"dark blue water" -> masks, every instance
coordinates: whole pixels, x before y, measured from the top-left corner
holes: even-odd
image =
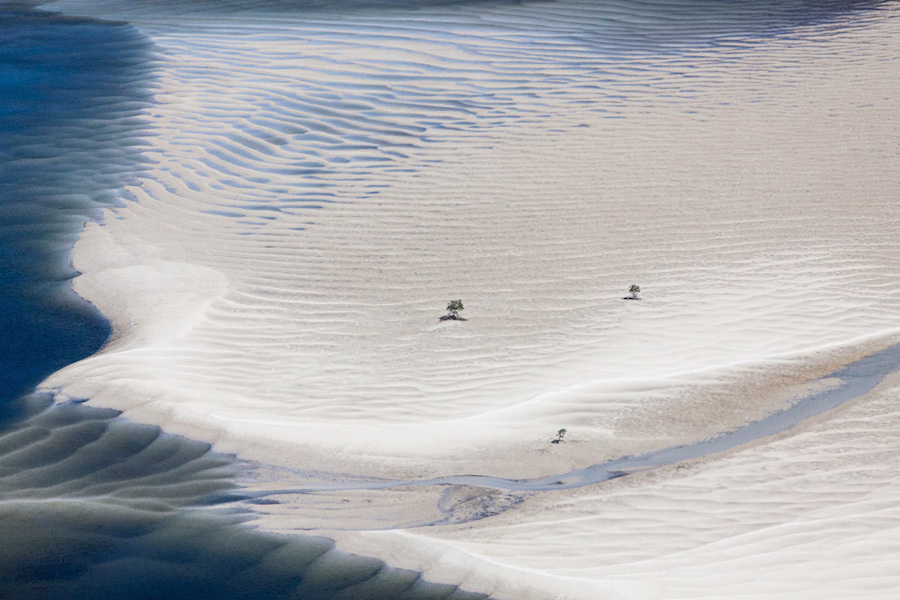
[[[97,350],[109,334],[108,326],[97,312],[70,292],[70,280],[75,274],[69,264],[70,250],[85,220],[98,217],[100,208],[115,202],[116,192],[140,168],[139,139],[141,127],[138,110],[150,100],[148,89],[136,85],[146,77],[147,64],[141,65],[139,58],[150,50],[149,43],[124,26],[104,26],[84,21],[54,18],[33,11],[0,11],[0,288],[0,405],[9,408],[11,400],[54,371]],[[117,102],[115,110],[106,111],[106,102]]]
[[[49,395],[33,393],[34,387],[50,373],[99,349],[110,333],[107,321],[72,291],[71,280],[76,274],[69,263],[73,244],[86,221],[99,218],[101,208],[116,205],[119,189],[139,176],[143,165],[141,146],[148,133],[140,112],[152,101],[153,45],[129,25],[60,17],[32,10],[0,8],[0,599],[282,599],[478,599],[486,596],[423,581],[417,573],[392,569],[379,560],[340,554],[329,539],[287,538],[262,533],[245,524],[249,514],[233,506],[235,461],[210,451],[210,445],[163,433],[159,428],[126,422],[114,411],[91,408],[75,402],[55,404]]]

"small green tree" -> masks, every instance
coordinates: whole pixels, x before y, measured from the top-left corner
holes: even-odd
[[[553,442],[551,443],[557,444],[562,442],[567,432],[566,428],[561,428],[563,429],[558,430],[557,437],[551,441]]]
[[[631,293],[630,299],[640,299],[640,294],[641,290],[640,285],[632,284],[629,289],[630,295]]]
[[[467,320],[459,316],[459,311],[465,309],[461,300],[451,300],[447,306],[448,314],[441,317],[441,320],[460,320],[462,321]]]
[[[459,311],[464,309],[464,306],[461,300],[453,300],[448,303],[447,308],[449,314],[455,317],[459,317],[458,316]]]

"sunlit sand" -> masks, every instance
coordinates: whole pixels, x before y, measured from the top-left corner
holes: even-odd
[[[900,341],[900,215],[896,63],[900,26],[893,8],[840,17],[840,27],[812,21],[763,38],[727,31],[718,47],[706,47],[707,30],[654,47],[600,46],[577,26],[599,16],[575,2],[546,35],[528,35],[544,5],[416,10],[391,22],[372,12],[220,18],[173,23],[138,10],[134,22],[158,44],[161,64],[155,105],[148,109],[150,171],[123,192],[124,205],[87,227],[74,251],[75,289],[111,319],[115,336],[101,352],[52,376],[43,387],[124,411],[125,417],[213,443],[215,449],[279,468],[295,484],[298,469],[403,479],[471,473],[521,479],[559,473],[622,456],[704,439],[784,408],[836,367]],[[900,586],[900,498],[895,375],[872,393],[785,434],[718,456],[578,489],[521,496],[487,519],[428,527],[437,491],[425,488],[372,493],[368,500],[404,508],[379,521],[360,493],[279,498],[282,504],[259,508],[261,526],[277,531],[312,530],[336,539],[339,547],[500,598],[886,598]],[[465,322],[439,321],[449,299],[463,299]],[[642,300],[625,301],[631,283],[642,286]],[[568,429],[564,443],[550,444],[560,427]]]

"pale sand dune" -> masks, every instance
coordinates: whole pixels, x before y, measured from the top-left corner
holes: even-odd
[[[44,387],[124,410],[125,416],[216,443],[216,449],[284,466],[401,477],[474,473],[519,477],[559,472],[618,456],[709,437],[785,406],[806,381],[898,338],[900,219],[897,206],[900,124],[896,116],[898,22],[891,9],[847,30],[812,26],[766,42],[765,52],[739,39],[712,52],[651,50],[607,56],[579,37],[529,38],[527,4],[506,22],[485,7],[477,20],[452,11],[449,23],[418,13],[400,31],[369,15],[161,24],[144,15],[141,27],[158,43],[163,62],[148,154],[155,166],[103,225],[90,225],[75,251],[76,288],[113,320],[116,336],[104,351],[51,377]],[[554,588],[565,598],[713,596],[818,597],[809,590],[882,592],[895,583],[892,511],[881,507],[896,497],[889,462],[862,485],[834,480],[870,453],[893,455],[889,427],[863,448],[860,423],[839,417],[810,432],[680,473],[663,473],[555,496],[543,495],[493,521],[455,528],[336,535],[350,548],[425,569],[430,577],[498,590],[500,597],[544,597]],[[448,300],[463,298],[465,323],[437,321]],[[807,458],[793,449],[809,448],[822,459],[804,476]],[[644,301],[623,301],[630,283],[642,285]],[[570,430],[566,445],[547,443],[560,426]],[[859,405],[872,412],[896,387]],[[279,519],[274,528],[306,527]]]

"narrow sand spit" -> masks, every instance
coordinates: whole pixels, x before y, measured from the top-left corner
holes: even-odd
[[[638,50],[623,42],[615,54],[578,28],[584,4],[572,3],[572,20],[560,19],[544,36],[533,31],[536,6],[403,12],[403,27],[371,13],[166,22],[143,14],[135,22],[158,43],[162,60],[148,176],[125,192],[126,204],[86,230],[75,251],[76,289],[112,319],[116,337],[101,353],[55,374],[44,386],[124,411],[127,417],[215,443],[219,450],[278,466],[404,478],[467,473],[522,477],[547,474],[711,436],[784,407],[815,377],[898,339],[900,306],[899,121],[896,112],[899,20],[891,7],[846,18],[841,27],[813,21],[761,38],[730,32],[712,49],[700,35]],[[704,463],[570,492],[537,495],[497,517],[468,524],[381,532],[333,532],[344,547],[426,571],[429,577],[512,598],[689,597],[876,597],[897,588],[898,541],[891,402],[898,390],[894,379],[868,397],[794,435]],[[265,522],[275,529],[347,529],[285,510]],[[447,300],[463,298],[468,322],[439,322]],[[640,303],[622,300],[632,282],[645,290]],[[429,515],[398,514],[393,523],[426,523]],[[561,426],[569,430],[566,444],[548,444]],[[345,523],[368,526],[350,511]]]

